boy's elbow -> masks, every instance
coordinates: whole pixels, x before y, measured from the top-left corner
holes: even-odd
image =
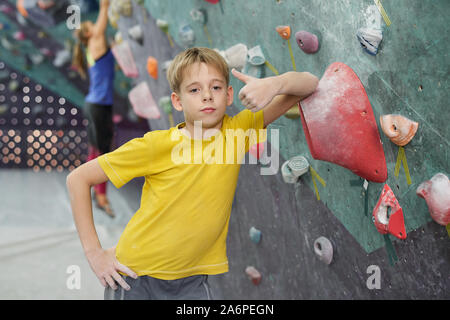
[[[309,72],[305,72],[307,71],[301,73],[301,84],[302,82],[301,93],[299,94],[300,98],[301,96],[300,101],[308,97],[309,96],[314,93],[317,88],[319,83],[319,78]]]
[[[83,181],[79,179],[82,177],[80,176],[80,172],[79,168],[81,167],[79,167],[69,173],[66,178],[66,186],[69,191],[80,181]]]
[[[68,190],[70,190],[72,185],[73,185],[75,178],[76,180],[76,175],[75,171],[77,170],[75,170],[71,172],[67,175],[66,180],[66,186]]]

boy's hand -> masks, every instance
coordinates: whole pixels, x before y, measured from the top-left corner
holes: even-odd
[[[105,250],[101,248],[97,249],[86,254],[88,260],[91,267],[103,286],[106,287],[108,284],[112,289],[116,290],[117,288],[116,282],[126,290],[130,290],[130,287],[124,280],[118,272],[118,270],[136,279],[138,275],[130,269],[119,262],[118,261],[115,256],[115,247]]]
[[[248,109],[254,112],[258,111],[262,109],[271,102],[274,97],[279,94],[280,89],[277,81],[274,80],[277,78],[271,77],[261,79],[246,75],[238,71],[233,68],[231,71],[234,77],[245,83],[245,86],[240,90],[239,94],[239,98],[244,106]]]

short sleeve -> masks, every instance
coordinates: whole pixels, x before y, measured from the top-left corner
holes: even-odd
[[[245,109],[230,119],[229,127],[236,129],[241,129],[245,130],[250,129],[254,129],[258,130],[264,128],[264,114],[262,109],[257,112],[253,112],[249,110]]]
[[[102,155],[97,158],[100,165],[103,170],[115,187],[119,188],[134,178],[147,175],[152,156],[150,139],[151,135],[148,133],[142,137],[133,139],[111,152]]]
[[[234,130],[233,135],[240,137],[242,134],[245,138],[245,152],[249,151],[250,147],[259,143],[266,141],[267,137],[267,129],[264,128],[264,114],[262,109],[257,112],[253,112],[249,110],[245,109],[236,115],[228,120],[226,124],[226,129],[230,129]]]

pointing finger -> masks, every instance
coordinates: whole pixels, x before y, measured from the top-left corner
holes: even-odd
[[[245,83],[247,83],[254,78],[251,78],[253,77],[244,74],[240,72],[233,68],[231,71],[234,77],[235,77],[239,80]]]

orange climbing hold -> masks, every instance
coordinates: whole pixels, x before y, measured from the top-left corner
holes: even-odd
[[[403,116],[395,114],[389,114],[380,116],[380,123],[382,130],[390,139],[394,143],[399,146],[404,146],[409,143],[416,133],[418,128],[418,122],[413,121]]]
[[[28,17],[28,13],[26,9],[25,8],[24,4],[24,0],[18,0],[16,4],[16,6],[20,14],[25,17]]]
[[[281,37],[286,40],[290,39],[291,33],[291,28],[288,26],[279,26],[275,28],[277,29],[276,30]]]
[[[152,78],[157,79],[158,77],[158,62],[155,57],[150,56],[147,61],[147,70],[149,74]]]

